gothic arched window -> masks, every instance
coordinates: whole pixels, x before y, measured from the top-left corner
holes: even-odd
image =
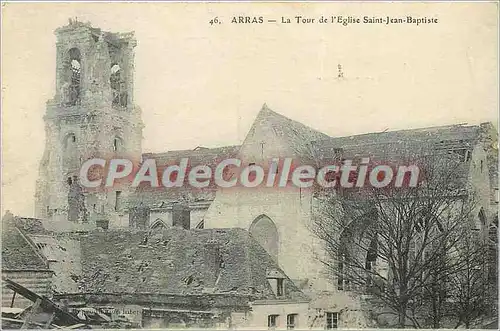
[[[78,48],[72,48],[67,52],[66,60],[64,66],[64,79],[62,87],[61,95],[63,104],[70,106],[78,104],[80,102],[81,88],[81,73],[82,69],[81,54]]]
[[[72,158],[76,157],[77,153],[77,141],[76,136],[74,133],[70,133],[65,136],[63,143],[63,147],[64,155],[67,158]]]
[[[279,236],[277,228],[273,221],[269,217],[265,215],[261,215],[255,219],[251,225],[249,230],[254,239],[267,251],[269,255],[273,257],[276,261],[278,260],[279,244]]]
[[[110,84],[112,92],[112,104],[115,105],[125,107],[127,106],[127,93],[125,83],[122,77],[122,70],[119,64],[116,63],[111,66]]]
[[[153,229],[161,230],[162,229],[167,229],[168,227],[166,223],[162,220],[158,218],[157,218],[150,228]]]
[[[122,152],[123,150],[123,142],[120,137],[115,137],[113,141],[113,151],[116,152]]]
[[[483,208],[481,208],[478,214],[478,219],[479,223],[478,223],[477,227],[479,231],[484,231],[484,229],[486,229],[487,224],[487,220],[485,212]]]
[[[372,283],[372,277],[371,273],[373,270],[373,268],[376,263],[378,252],[378,245],[377,238],[375,235],[370,241],[370,243],[369,247],[367,251],[365,262],[365,268],[368,272],[367,279],[367,286],[370,286]]]
[[[70,133],[66,136],[65,140],[64,145],[66,151],[73,149],[76,145],[76,137],[74,133]]]
[[[337,278],[337,290],[344,290],[348,289],[349,281],[349,277],[346,277],[348,271],[348,266],[347,261],[349,250],[349,244],[348,244],[351,240],[350,232],[345,230],[340,233],[339,238],[340,245],[339,245],[337,253],[337,266],[336,270]]]

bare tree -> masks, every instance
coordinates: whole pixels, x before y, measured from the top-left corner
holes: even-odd
[[[433,325],[439,325],[446,296],[446,283],[453,273],[461,267],[463,261],[449,254],[455,249],[463,231],[470,229],[471,219],[476,206],[473,192],[467,186],[467,165],[463,159],[453,154],[424,154],[412,160],[419,165],[423,180],[417,187],[387,188],[381,189],[366,187],[356,190],[323,190],[317,195],[320,202],[319,212],[314,219],[313,232],[324,242],[326,257],[322,261],[338,284],[339,288],[367,294],[397,316],[396,326],[403,328],[407,326],[420,327],[427,323],[418,316],[427,308],[434,311]],[[437,295],[429,303],[429,291]]]
[[[455,229],[455,235],[454,245],[448,245],[446,251],[442,251],[441,255],[429,264],[430,281],[428,286],[423,289],[422,295],[419,299],[422,305],[418,311],[423,320],[426,327],[440,328],[444,319],[450,326],[458,327],[463,325],[468,329],[472,322],[488,314],[491,306],[495,305],[496,296],[488,277],[488,243],[481,233],[483,229],[472,228],[468,226],[462,226]],[[475,220],[470,220],[469,224],[473,224]]]
[[[455,249],[455,254],[460,262],[450,275],[448,285],[450,296],[450,311],[456,320],[455,328],[463,325],[468,329],[474,321],[487,314],[490,307],[495,304],[496,299],[494,295],[496,292],[492,291],[492,287],[489,281],[487,269],[488,267],[488,247],[480,233],[468,233],[464,231],[461,236],[461,240],[457,245]]]

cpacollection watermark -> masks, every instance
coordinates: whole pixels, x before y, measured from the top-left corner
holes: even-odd
[[[241,187],[251,188],[260,187],[274,187],[283,188],[292,186],[298,188],[309,188],[316,184],[325,188],[359,188],[369,186],[374,188],[397,187],[416,187],[420,181],[420,168],[416,165],[394,165],[375,163],[370,163],[370,158],[363,158],[356,163],[351,160],[343,160],[337,164],[330,164],[318,166],[303,165],[291,158],[274,158],[264,165],[249,163],[245,164],[242,160],[234,158],[225,159],[213,165],[190,165],[189,158],[182,158],[177,164],[158,165],[156,159],[147,159],[136,165],[131,160],[122,158],[107,160],[100,158],[95,158],[85,161],[80,170],[80,184],[87,189],[110,188],[116,185],[128,185],[133,188],[146,185],[152,188],[178,188],[187,185],[191,187],[200,189],[215,185],[222,188]]]

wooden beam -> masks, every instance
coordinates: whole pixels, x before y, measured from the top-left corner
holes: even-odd
[[[53,312],[50,317],[47,321],[44,328],[47,329],[49,329],[49,327],[54,319],[56,315],[56,314],[57,313]]]
[[[14,290],[11,302],[10,307],[13,308],[14,303],[17,291],[16,293]]]
[[[29,329],[32,317],[38,312],[39,307],[41,303],[41,299],[37,299],[31,308],[31,310],[24,321],[23,326],[22,324],[21,329]]]

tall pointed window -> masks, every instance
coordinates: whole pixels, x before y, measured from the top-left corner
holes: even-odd
[[[483,231],[487,228],[487,220],[485,212],[483,208],[481,208],[478,214],[478,218],[479,222],[477,228],[478,226],[478,230],[482,232]]]
[[[116,106],[127,107],[127,101],[128,97],[125,83],[122,76],[122,70],[119,64],[112,64],[111,71],[110,82],[112,93],[112,104]]]
[[[66,60],[64,66],[64,72],[63,83],[61,89],[61,100],[63,105],[68,106],[73,106],[80,103],[81,89],[82,71],[81,52],[76,48],[72,48],[68,51]]]
[[[120,191],[116,191],[115,196],[115,211],[121,211],[122,209],[122,192]]]
[[[344,290],[345,281],[344,277],[345,271],[345,256],[344,252],[339,252],[338,257],[338,265],[337,284],[337,289],[340,290]]]
[[[65,150],[68,151],[69,151],[75,148],[76,146],[76,137],[74,133],[69,133],[66,137],[64,144]]]
[[[349,282],[349,273],[350,271],[348,267],[348,263],[349,243],[351,239],[349,233],[349,231],[343,230],[340,235],[339,238],[342,244],[338,247],[337,256],[337,290],[348,290]]]
[[[374,267],[376,263],[377,255],[377,237],[375,237],[371,239],[369,249],[368,249],[365,261],[365,268],[367,272],[367,280],[366,285],[371,287],[373,279],[372,274]]]
[[[122,152],[123,150],[123,142],[120,138],[116,137],[115,137],[113,141],[113,151],[116,152]]]
[[[279,236],[277,228],[275,224],[267,215],[261,215],[255,219],[250,226],[249,231],[252,236],[267,252],[267,253],[277,261],[278,260],[279,246]]]

